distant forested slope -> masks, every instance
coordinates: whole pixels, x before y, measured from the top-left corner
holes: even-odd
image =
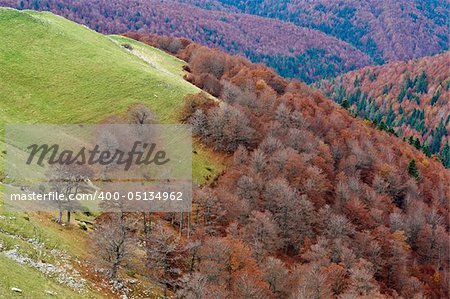
[[[368,67],[348,73],[333,80],[321,82],[319,85],[327,95],[359,116],[373,121],[382,129],[395,131],[399,136],[406,138],[409,142],[429,155],[438,154],[446,167],[450,167],[450,151],[449,147],[450,135],[450,51],[445,53],[406,62],[397,62],[375,67]]]
[[[221,9],[236,10],[242,12],[291,22],[299,26],[314,28],[347,42],[361,50],[373,58],[376,62],[411,59],[438,53],[449,48],[449,23],[450,3],[445,0],[389,0],[385,1],[373,0],[366,1],[350,0],[337,1],[331,0],[319,0],[315,1],[297,0],[218,0],[222,5]],[[195,3],[217,10],[217,3],[213,6],[207,5],[210,1],[199,0]]]

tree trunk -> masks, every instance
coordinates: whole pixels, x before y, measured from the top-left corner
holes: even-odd
[[[114,262],[112,265],[110,274],[110,278],[111,280],[115,280],[116,279],[118,270],[119,264],[118,262]]]
[[[194,251],[192,254],[192,256],[190,260],[189,267],[189,272],[192,273],[194,271],[195,267],[195,263],[197,251],[195,248]]]
[[[143,216],[143,221],[144,235],[146,236],[148,232],[148,229],[146,216],[146,212],[142,212]]]
[[[180,238],[182,236],[183,222],[183,212],[181,212],[180,215],[179,231]]]
[[[58,218],[56,222],[60,224],[62,223],[62,219],[63,213],[60,209]]]
[[[187,217],[187,237],[189,240],[190,234],[190,212],[188,212]]]
[[[148,231],[150,234],[152,227],[152,212],[149,212],[148,223],[149,223],[148,227]]]

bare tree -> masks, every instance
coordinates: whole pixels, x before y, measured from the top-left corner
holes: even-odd
[[[132,236],[131,224],[129,220],[123,212],[113,213],[103,215],[99,220],[100,222],[92,236],[92,238],[96,251],[100,256],[103,263],[107,263],[109,278],[115,280],[117,276],[120,267],[128,256],[131,242],[133,235]]]
[[[287,293],[289,272],[285,264],[280,260],[276,258],[272,257],[268,257],[262,265],[263,277],[270,287],[270,291],[280,298],[287,298]]]
[[[240,88],[235,85],[229,81],[226,80],[222,80],[221,82],[223,86],[222,93],[222,99],[229,104],[232,104],[237,101],[237,100],[241,95],[243,93]]]
[[[258,181],[251,176],[243,175],[237,180],[236,185],[236,189],[235,194],[240,198],[244,200],[250,207],[255,208],[256,208],[257,205],[260,192]]]
[[[247,162],[248,158],[248,152],[246,148],[244,146],[240,145],[239,145],[235,152],[233,156],[233,165],[236,166],[241,166],[245,164]]]
[[[131,124],[136,124],[141,125],[146,124],[150,124],[154,123],[156,118],[155,117],[148,107],[142,104],[138,104],[138,105],[133,106],[129,109],[128,114],[128,119]]]
[[[327,283],[326,276],[321,269],[321,267],[316,264],[310,265],[305,265],[301,275],[301,278],[299,286],[297,290],[290,298],[297,299],[311,299],[332,298],[332,293],[330,285]]]
[[[363,259],[361,259],[354,268],[350,269],[350,275],[351,273],[350,282],[350,288],[349,293],[352,294],[366,298],[375,298],[375,297],[378,292],[378,288],[375,281],[373,277],[374,272],[373,271],[372,264]],[[369,297],[373,295],[374,297]],[[364,297],[363,296],[368,296]]]
[[[180,290],[176,294],[176,298],[193,299],[201,299],[206,298],[208,286],[208,283],[206,277],[200,273],[196,272],[189,274],[185,275],[181,280],[181,286]]]
[[[128,119],[131,124],[137,125],[137,137],[142,143],[146,140],[150,139],[152,137],[150,133],[151,130],[145,130],[143,126],[147,124],[151,124],[155,123],[156,119],[154,115],[147,106],[142,104],[138,104],[130,108],[128,112]],[[151,227],[151,212],[146,213],[148,212],[142,211],[143,222],[144,234],[146,235]]]
[[[282,103],[277,107],[275,115],[275,119],[285,128],[290,126],[290,112],[288,107],[283,103]]]
[[[206,125],[207,119],[206,121],[206,116],[203,111],[204,110],[198,109],[192,114],[188,121],[192,126],[193,133],[201,137],[205,137],[206,129]]]
[[[178,280],[182,273],[182,266],[181,262],[183,258],[182,249],[179,236],[170,228],[157,223],[149,234],[146,240],[146,246],[147,264],[153,275],[158,281],[164,285],[165,299],[167,294],[168,288],[175,288],[175,282]]]
[[[69,200],[69,196],[76,197],[78,193],[89,192],[95,187],[91,184],[89,179],[90,173],[87,169],[76,165],[56,164],[49,169],[47,173],[50,189],[55,192],[64,196],[62,200],[59,196],[57,202],[59,213],[56,223],[62,223],[63,210],[67,210],[67,223],[69,224],[71,220],[71,213],[76,209],[76,205],[73,200]]]
[[[268,252],[269,254],[273,254],[277,249],[281,247],[279,235],[279,229],[277,224],[273,218],[270,212],[263,213],[257,211],[253,211],[250,217],[249,222],[244,228],[243,234],[244,238],[248,243],[252,245],[254,252],[256,256],[256,260],[261,260],[264,253]]]
[[[297,250],[301,247],[305,238],[313,236],[313,227],[316,213],[313,204],[307,199],[306,195],[300,195],[294,189],[290,187],[287,181],[283,179],[276,179],[266,185],[263,194],[266,206],[272,213],[281,231],[282,242],[283,242],[285,246],[284,248],[286,252],[290,247]]]
[[[259,149],[257,149],[251,153],[250,158],[250,163],[249,163],[251,168],[256,174],[265,172],[264,171],[267,163],[267,157],[263,151]]]
[[[247,146],[253,142],[254,132],[250,125],[250,122],[246,115],[238,109],[224,104],[223,106],[217,107],[209,111],[207,115],[208,141],[212,144],[215,149],[229,152],[233,152],[240,144]]]
[[[194,73],[199,73],[197,74],[205,73],[213,75],[215,78],[220,79],[223,75],[225,71],[225,65],[226,63],[224,55],[216,55],[218,54],[205,49],[206,48],[200,48],[193,54],[189,62]]]

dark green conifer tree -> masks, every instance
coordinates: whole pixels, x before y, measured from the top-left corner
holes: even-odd
[[[344,109],[348,109],[350,106],[350,104],[348,100],[346,99],[344,99],[341,104],[341,105]]]
[[[410,161],[408,165],[408,171],[409,175],[410,175],[415,178],[418,179],[420,178],[420,176],[419,172],[417,168],[416,162],[414,159]]]
[[[446,168],[450,168],[450,144],[447,142],[444,146],[441,152],[440,157],[443,164]]]

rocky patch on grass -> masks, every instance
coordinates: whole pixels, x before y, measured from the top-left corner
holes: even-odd
[[[19,253],[17,246],[16,248],[9,250],[3,252],[4,255],[10,259],[22,265],[25,265],[36,269],[45,275],[53,278],[59,283],[65,285],[78,292],[81,293],[85,292],[86,280],[82,278],[78,271],[72,267],[72,265],[63,262],[61,263],[53,264],[35,260],[23,254]]]

